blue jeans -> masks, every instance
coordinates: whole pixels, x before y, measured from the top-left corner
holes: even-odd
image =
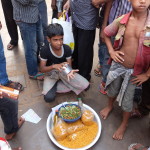
[[[36,23],[31,23],[17,22],[15,23],[19,26],[21,34],[23,41],[25,53],[25,57],[27,66],[28,74],[31,76],[35,76],[38,72],[37,55],[38,44],[42,43],[40,36],[39,37],[41,30],[41,24],[40,20]]]
[[[14,100],[6,98],[2,98],[1,100],[0,98],[0,113],[4,126],[4,131],[6,134],[10,134],[16,132],[17,132],[18,128],[19,128],[18,125],[18,101],[16,100]]]
[[[47,42],[46,35],[47,37],[46,29],[47,31],[48,21],[47,10],[47,6],[45,0],[43,0],[43,1],[39,3],[39,11],[41,19],[43,32],[44,36],[44,42]]]
[[[109,73],[110,65],[108,63],[109,57],[110,57],[106,44],[102,42],[100,42],[99,46],[99,50],[98,55],[99,53],[99,58],[100,62],[99,60],[101,67],[102,76],[102,80],[105,84],[106,83],[107,77],[108,71]]]
[[[7,84],[9,80],[8,81],[8,76],[6,70],[6,59],[5,58],[3,45],[2,40],[0,35],[0,84],[4,85]]]

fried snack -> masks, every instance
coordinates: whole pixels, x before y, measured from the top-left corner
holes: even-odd
[[[59,118],[57,123],[55,125],[52,130],[52,134],[53,134],[56,140],[61,141],[59,140],[64,140],[67,136],[68,135],[67,130],[67,124]]]
[[[94,116],[94,114],[89,110],[84,110],[83,114],[82,115],[81,119],[83,123],[84,124],[88,126],[88,125],[92,125],[94,121],[93,122]]]
[[[81,120],[80,120],[76,121],[77,122],[67,124],[67,131],[69,135],[81,130],[84,128],[84,125]]]

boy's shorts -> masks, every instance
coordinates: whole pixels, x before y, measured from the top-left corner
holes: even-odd
[[[126,89],[124,94],[121,106],[123,110],[123,111],[127,112],[131,112],[133,108],[133,101],[136,85],[137,84],[132,84],[132,82],[130,80],[136,77],[131,76]],[[121,88],[121,86],[123,82],[124,78],[121,76],[117,77],[111,84],[110,82],[110,86],[109,84],[107,88],[107,93],[109,97],[113,98],[117,97]]]

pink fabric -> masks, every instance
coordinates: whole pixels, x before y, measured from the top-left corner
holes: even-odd
[[[143,29],[140,34],[139,43],[137,54],[135,62],[133,75],[137,75],[147,71],[149,69],[150,65],[150,36],[146,36],[146,33],[149,33],[150,35],[150,12],[149,10],[147,20]],[[126,26],[130,17],[132,13],[132,12],[129,13],[124,15],[114,20],[114,22],[106,27],[104,30],[104,32],[108,37],[113,36],[117,36],[115,37],[114,48],[115,50],[119,50],[121,48],[123,40],[123,37],[125,33]],[[109,61],[110,63],[110,60]]]

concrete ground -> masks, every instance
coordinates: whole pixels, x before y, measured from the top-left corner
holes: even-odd
[[[7,45],[10,40],[5,23],[2,9],[0,4],[0,20],[2,21],[3,27],[1,31],[1,35],[3,40],[5,50],[5,54],[7,63],[7,68],[8,74],[11,80],[18,81],[22,83],[25,87],[24,91],[20,94],[19,101],[19,116],[26,112],[30,108],[34,110],[42,119],[38,124],[33,124],[29,122],[25,122],[21,129],[18,132],[14,139],[9,142],[12,147],[21,146],[25,150],[59,150],[59,148],[54,145],[49,138],[46,129],[46,124],[47,118],[50,112],[52,107],[62,102],[67,101],[75,101],[77,96],[73,93],[63,94],[59,94],[56,99],[56,101],[50,104],[45,103],[41,94],[42,86],[42,82],[38,82],[34,80],[30,80],[27,73],[25,60],[23,46],[21,38],[19,40],[19,45],[13,50],[8,51],[6,48]],[[127,150],[127,147],[132,143],[139,142],[145,145],[150,145],[150,135],[149,120],[148,116],[140,119],[130,119],[129,123],[128,128],[122,141],[116,141],[111,138],[114,132],[118,127],[122,119],[121,110],[116,102],[115,108],[109,117],[105,121],[101,119],[102,127],[102,132],[100,137],[98,141],[90,150]],[[92,73],[92,81],[90,89],[86,92],[84,92],[85,96],[84,98],[84,102],[95,110],[99,115],[99,111],[106,105],[108,99],[107,96],[100,94],[98,90],[98,86],[102,78],[94,76],[92,69],[91,75]],[[98,35],[97,33],[94,48],[94,54],[95,52],[94,60],[93,69],[96,67],[98,60]],[[3,126],[2,120],[0,123],[0,137],[4,137]],[[51,18],[50,1],[47,0],[48,11],[49,19]]]

